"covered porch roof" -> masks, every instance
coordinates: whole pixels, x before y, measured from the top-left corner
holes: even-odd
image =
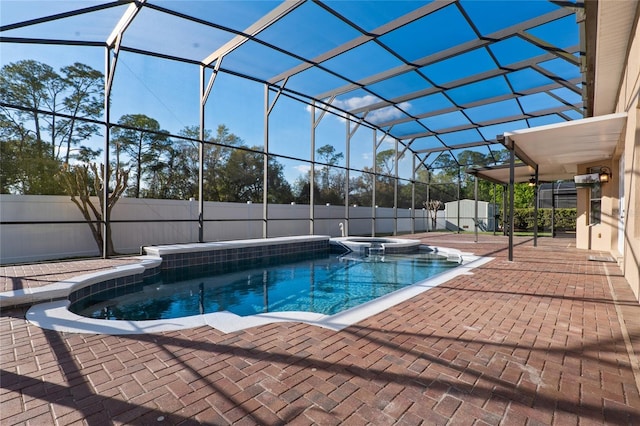
[[[527,182],[535,173],[535,167],[538,167],[538,181],[551,181],[572,179],[578,173],[578,165],[611,159],[626,123],[627,113],[617,113],[504,133],[504,144],[509,148],[513,146],[516,156],[524,162],[514,165],[514,182]],[[509,183],[510,165],[469,169],[469,173],[475,174],[482,179],[497,183]]]

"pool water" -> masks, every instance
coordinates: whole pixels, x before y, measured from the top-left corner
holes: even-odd
[[[124,293],[121,289],[105,291],[70,305],[69,310],[81,316],[103,319],[137,320],[168,319],[215,312],[228,311],[241,316],[246,316],[270,312],[301,311],[332,315],[380,297],[397,290],[424,280],[460,265],[432,253],[358,257],[354,256],[320,255],[306,260],[256,267],[216,274],[200,271],[181,270],[161,274],[140,284],[129,286]]]

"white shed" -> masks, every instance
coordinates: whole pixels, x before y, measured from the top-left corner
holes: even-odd
[[[445,203],[445,212],[446,226],[448,230],[474,231],[475,211],[475,200],[466,199],[462,200]],[[478,231],[492,231],[497,230],[497,221],[495,217],[498,211],[493,203],[482,201],[478,201]],[[460,213],[458,216],[458,204],[460,207]]]

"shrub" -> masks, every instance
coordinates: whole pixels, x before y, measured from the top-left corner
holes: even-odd
[[[576,218],[577,213],[575,208],[555,208],[555,230],[566,230],[575,231],[576,227]],[[524,231],[532,231],[534,227],[534,208],[518,208],[514,210],[514,229]],[[541,230],[546,229],[551,230],[551,221],[552,209],[546,208],[538,209],[538,228]],[[502,215],[500,218],[502,222]]]

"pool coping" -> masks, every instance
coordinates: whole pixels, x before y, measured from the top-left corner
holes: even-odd
[[[162,261],[161,257],[149,256],[137,256],[131,258],[134,262],[137,258],[139,263],[133,263],[125,265],[121,265],[92,273],[79,275],[62,281],[42,286],[8,291],[0,293],[0,309],[4,309],[19,306],[32,305],[38,303],[55,301],[69,297],[70,293],[76,290],[109,280],[123,278],[144,273],[160,266]]]
[[[170,319],[135,321],[94,319],[76,315],[67,309],[70,304],[68,299],[58,300],[48,297],[50,301],[34,305],[27,311],[26,320],[39,327],[62,332],[117,335],[132,334],[155,333],[207,326],[215,328],[225,333],[230,333],[257,326],[278,322],[301,322],[333,330],[339,330],[385,310],[454,278],[458,276],[471,274],[473,269],[482,265],[493,259],[489,257],[481,257],[454,249],[440,247],[426,246],[434,253],[445,256],[450,260],[457,259],[461,264],[457,267],[446,271],[368,302],[333,315],[328,315],[306,312],[278,312],[253,315],[242,317],[227,311]],[[73,291],[111,278],[143,273],[146,268],[157,268],[162,258],[151,256],[141,256],[139,264],[126,265],[109,270],[84,275],[40,288],[47,289],[59,299],[66,293],[66,298]],[[48,290],[42,290],[39,294],[43,298]]]

